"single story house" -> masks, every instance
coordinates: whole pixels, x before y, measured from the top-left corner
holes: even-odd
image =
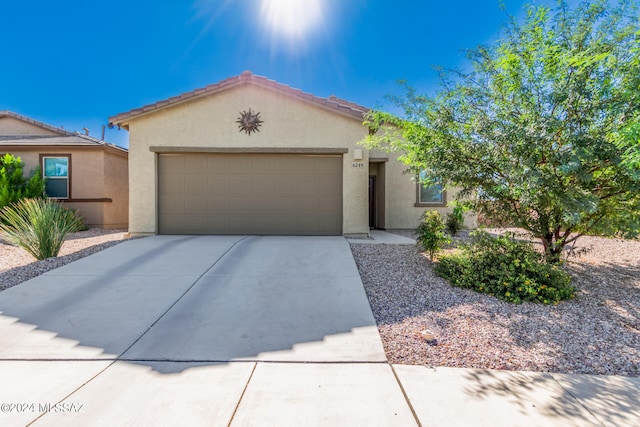
[[[0,111],[0,154],[8,153],[21,158],[24,163],[26,174],[39,166],[46,180],[46,195],[59,201],[81,214],[87,227],[117,228],[128,228],[128,153],[125,149],[88,136],[49,125],[10,111]]]
[[[131,234],[209,234],[326,235],[367,236],[371,227],[386,229],[415,229],[424,210],[432,208],[445,213],[448,195],[437,187],[423,187],[405,172],[406,167],[398,161],[396,155],[380,151],[370,151],[357,144],[370,132],[363,124],[363,116],[369,109],[333,96],[322,98],[245,71],[239,75],[205,87],[110,117],[110,124],[129,130],[129,168],[130,185],[129,230]]]

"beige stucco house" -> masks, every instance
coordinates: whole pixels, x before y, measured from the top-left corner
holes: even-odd
[[[52,126],[10,111],[0,111],[0,154],[9,153],[22,159],[25,165],[25,174],[40,166],[46,180],[46,195],[62,202],[68,207],[74,209],[82,215],[85,223],[89,227],[128,228],[128,155],[127,150],[91,137]]]
[[[130,190],[129,229],[132,234],[289,234],[312,235],[368,235],[370,227],[386,229],[414,229],[425,209],[446,210],[447,196],[437,188],[422,188],[405,172],[406,167],[388,153],[367,150],[358,144],[370,131],[362,124],[367,108],[333,97],[321,98],[245,71],[240,75],[203,88],[111,117],[109,123],[129,130],[129,166]]]

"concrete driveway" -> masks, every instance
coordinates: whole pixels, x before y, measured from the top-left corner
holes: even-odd
[[[363,424],[416,423],[384,354],[377,328],[347,242],[341,237],[172,236],[157,236],[129,241],[46,274],[0,293],[0,376],[4,385],[0,390],[0,403],[10,403],[0,414],[0,425],[24,425],[36,419],[35,425],[230,425],[280,424],[288,419],[298,424],[306,419],[341,424],[349,420]],[[289,407],[275,404],[284,401],[297,402]]]
[[[391,365],[386,362],[381,341],[348,244],[342,237],[287,237],[159,236],[129,241],[0,292],[0,425],[5,426],[342,426],[404,426],[621,425],[640,425],[639,379]]]

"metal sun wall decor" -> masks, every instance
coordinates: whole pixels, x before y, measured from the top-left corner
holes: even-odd
[[[248,111],[244,111],[240,112],[240,116],[236,123],[238,123],[240,132],[244,131],[248,136],[253,132],[260,132],[259,128],[263,122],[260,118],[260,112],[254,113],[250,108]]]

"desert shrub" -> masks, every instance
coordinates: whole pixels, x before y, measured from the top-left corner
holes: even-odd
[[[21,159],[10,154],[6,154],[0,157],[0,209],[13,203],[23,198],[40,198],[44,197],[45,182],[39,167],[32,171],[29,178],[25,178],[23,173],[24,165]]]
[[[447,214],[447,218],[445,222],[445,226],[448,234],[452,236],[456,236],[459,231],[463,228],[464,220],[464,210],[462,206],[456,204],[453,208],[453,212]]]
[[[417,242],[429,255],[430,260],[433,260],[433,257],[437,252],[441,250],[444,244],[450,243],[450,238],[444,233],[445,227],[444,221],[438,212],[434,210],[426,210],[423,214],[420,221],[421,221],[416,231],[417,237]]]
[[[516,239],[514,235],[509,233],[498,237],[491,237],[487,232],[474,232],[469,243],[461,244],[459,252],[440,257],[439,261],[434,267],[435,273],[448,280],[452,285],[490,294],[508,302],[519,303],[526,301],[554,304],[575,296],[575,288],[570,285],[571,276],[559,266],[546,263],[543,254],[535,250],[530,242]]]
[[[5,207],[0,212],[0,228],[7,240],[22,248],[39,260],[57,256],[67,234],[82,230],[84,226],[81,218],[74,212],[55,201],[47,199],[23,199],[13,204]]]

